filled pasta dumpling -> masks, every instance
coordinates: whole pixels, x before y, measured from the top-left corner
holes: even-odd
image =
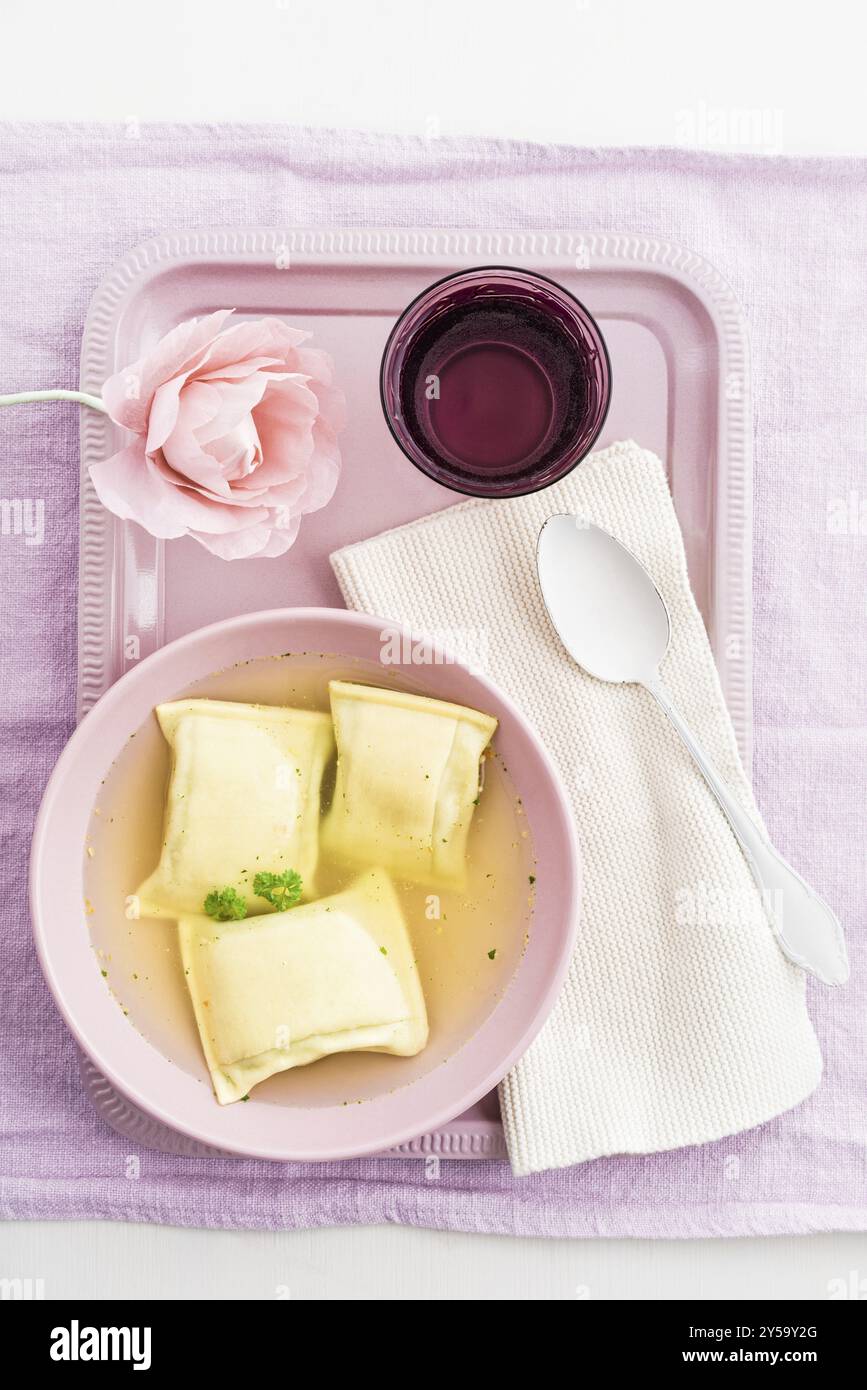
[[[247,918],[241,922],[217,923],[205,917],[182,918],[179,927],[182,958],[202,1045],[217,1099],[223,1104],[238,1100],[267,1077],[337,1052],[368,1050],[411,1056],[421,1051],[427,1041],[428,1027],[424,1000],[408,934],[394,889],[386,873],[373,869],[341,892],[279,914]]]
[[[142,916],[171,917],[203,911],[204,898],[215,887],[232,886],[242,895],[249,890],[258,868],[276,872],[294,868],[308,888],[314,876],[318,852],[321,781],[335,743],[329,714],[305,710],[196,699],[161,704],[155,711],[173,757],[167,794],[162,852],[157,867],[138,889],[139,909]]]
[[[445,888],[460,888],[464,885],[467,837],[479,792],[479,761],[497,726],[497,719],[470,708],[399,691],[334,680],[329,685],[338,756],[336,782],[332,804],[323,826],[323,845],[329,854],[359,864],[378,864],[399,878]]]

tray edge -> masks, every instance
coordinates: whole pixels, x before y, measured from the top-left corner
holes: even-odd
[[[244,1161],[238,1155],[187,1137],[147,1114],[116,1090],[84,1052],[79,1052],[79,1071],[84,1091],[90,1103],[103,1121],[118,1134],[144,1148],[191,1158],[223,1158],[233,1162]],[[373,1161],[388,1158],[507,1159],[507,1150],[501,1125],[497,1121],[484,1120],[474,1124],[461,1124],[459,1128],[445,1129],[428,1133],[382,1153],[369,1156]]]

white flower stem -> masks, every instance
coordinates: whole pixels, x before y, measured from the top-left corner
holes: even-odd
[[[107,409],[101,398],[87,393],[61,389],[15,393],[7,395],[0,395],[0,406],[34,403],[44,401],[73,401],[107,414]]]

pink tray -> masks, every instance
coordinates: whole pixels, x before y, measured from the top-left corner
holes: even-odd
[[[122,432],[98,412],[82,411],[78,718],[130,665],[167,641],[221,617],[285,605],[342,605],[327,555],[342,546],[461,500],[415,470],[401,454],[385,426],[379,401],[378,368],[386,338],[397,315],[426,285],[454,270],[481,264],[508,264],[544,272],[575,293],[598,319],[610,351],[613,380],[612,406],[599,445],[630,436],[665,458],[695,595],[706,623],[745,765],[751,765],[751,418],[747,338],[742,314],[728,286],[710,264],[682,247],[638,236],[545,232],[230,229],[169,234],[136,249],[113,269],[93,296],[82,347],[81,390],[98,394],[104,381],[185,318],[228,306],[242,315],[280,314],[315,333],[315,342],[331,352],[348,404],[348,426],[341,440],[345,467],[337,494],[326,509],[305,519],[295,547],[282,559],[225,564],[189,540],[165,545],[101,509],[86,467],[120,447]],[[398,1151],[408,1156],[501,1157],[505,1152],[495,1093],[441,1131],[421,1137]],[[190,1155],[210,1153],[130,1106],[84,1058],[81,1068],[88,1095],[108,1123],[142,1146]]]

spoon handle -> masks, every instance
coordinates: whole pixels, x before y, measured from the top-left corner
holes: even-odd
[[[830,985],[840,985],[848,979],[849,968],[842,928],[834,913],[772,846],[725,785],[674,705],[662,681],[655,675],[646,685],[680,735],[724,812],[741,847],[763,897],[766,910],[783,952],[791,961]]]

